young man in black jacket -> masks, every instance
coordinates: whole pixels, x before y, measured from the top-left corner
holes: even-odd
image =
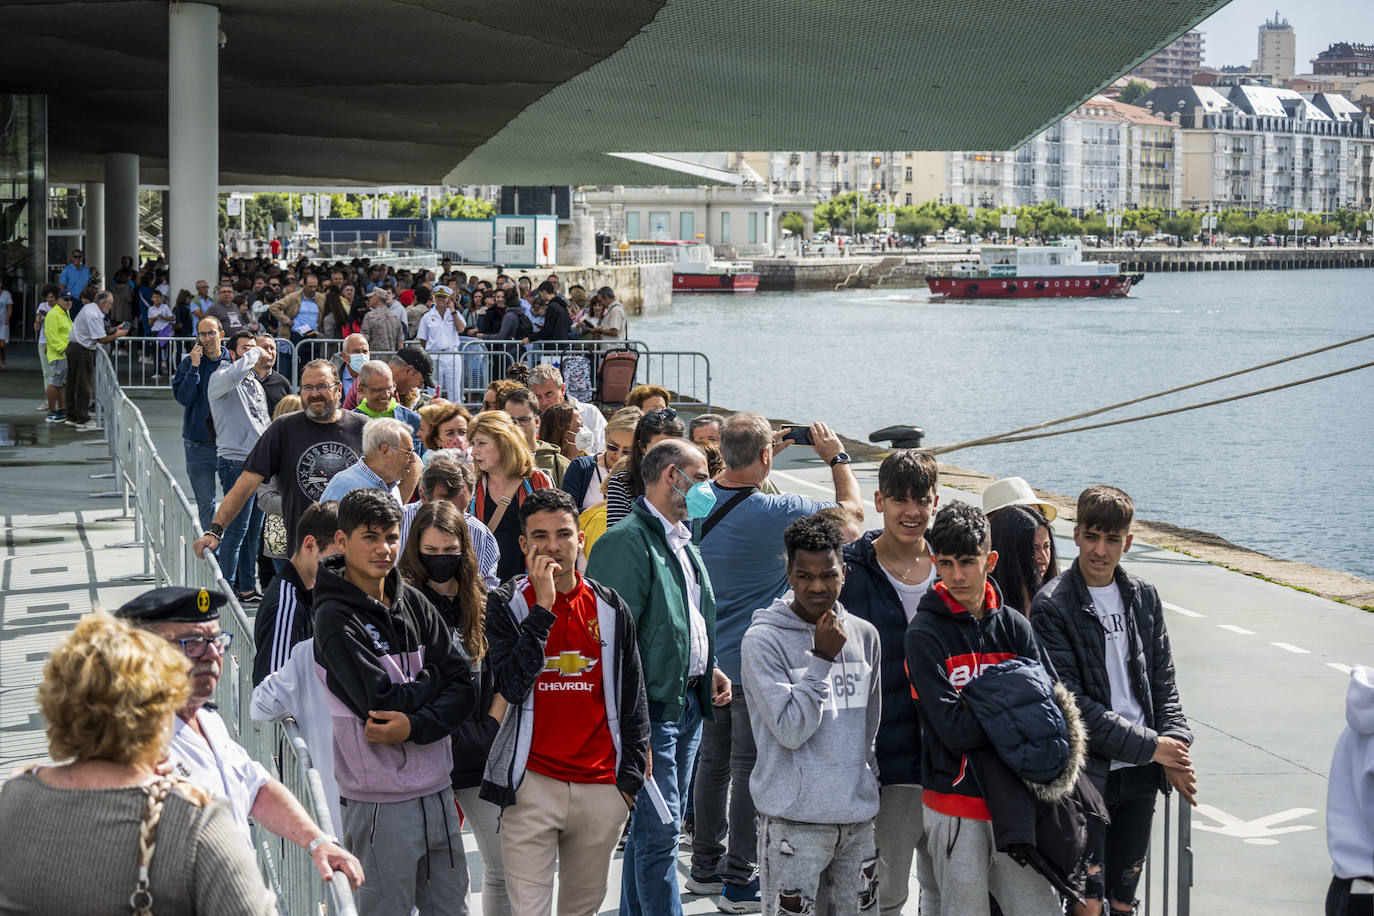
[[[330,501],[313,504],[303,512],[296,530],[297,548],[264,590],[264,596],[254,619],[254,665],[252,680],[254,687],[287,662],[293,647],[314,635],[313,591],[320,561],[339,552],[334,540],[338,527],[338,502]]]
[[[1148,848],[1155,801],[1164,779],[1195,804],[1196,780],[1188,752],[1192,736],[1181,708],[1170,646],[1159,597],[1152,585],[1120,568],[1120,559],[1132,542],[1133,503],[1127,493],[1110,486],[1092,486],[1079,495],[1074,535],[1080,554],[1067,571],[1045,585],[1033,599],[1031,617],[1036,634],[1065,686],[1074,692],[1089,734],[1088,774],[1103,796],[1111,819],[1104,848],[1094,850],[1087,905],[1075,908],[1075,916],[1097,916],[1102,910],[1102,896],[1110,895],[1112,913],[1133,913],[1136,888]]]
[[[625,603],[614,591],[578,574],[575,564],[584,539],[578,527],[579,508],[570,495],[555,488],[532,492],[520,506],[521,541],[529,576],[516,576],[489,595],[485,626],[496,691],[509,705],[488,756],[480,797],[503,808],[500,832],[507,893],[514,913],[551,913],[555,860],[559,879],[559,916],[595,916],[605,896],[611,859],[634,800],[644,785],[649,736],[648,707],[634,621]]]
[[[396,568],[401,510],[386,492],[374,489],[359,489],[341,499],[336,543],[342,554],[320,563],[315,592],[315,661],[323,670],[333,726],[335,774],[340,794],[345,846],[361,860],[367,880],[357,899],[362,916],[407,916],[417,907],[421,914],[466,912],[468,875],[450,776],[453,764],[450,735],[470,715],[476,692],[468,655],[430,602],[403,581]]]
[[[920,722],[906,673],[905,634],[921,600],[937,578],[925,533],[938,503],[936,462],[928,453],[913,449],[894,450],[880,465],[874,503],[884,525],[844,547],[845,579],[839,602],[851,613],[875,625],[881,642],[881,718],[875,744],[881,788],[880,805],[874,824],[877,848],[881,916],[900,916],[906,907],[913,855],[916,859],[924,912],[939,909],[932,894],[934,879],[926,847],[921,813]]]
[[[939,580],[926,592],[905,638],[905,659],[922,726],[921,765],[925,829],[941,916],[988,916],[990,895],[1006,916],[1057,916],[1063,911],[1057,894],[1046,878],[995,849],[991,825],[991,814],[972,766],[972,752],[992,745],[976,716],[960,697],[961,690],[988,667],[1019,656],[1039,661],[1054,675],[1023,614],[1004,605],[988,577],[998,558],[990,549],[990,529],[981,509],[956,501],[940,512],[926,537]]]

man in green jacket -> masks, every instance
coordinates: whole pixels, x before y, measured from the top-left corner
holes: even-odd
[[[687,520],[706,515],[714,502],[704,453],[695,444],[670,438],[647,451],[641,465],[646,490],[627,516],[598,539],[585,574],[614,589],[625,601],[635,621],[649,707],[652,780],[640,791],[624,855],[620,912],[682,916],[676,869],[678,836],[703,719],[711,716],[711,708],[731,702],[731,682],[714,664],[715,606],[709,580]]]

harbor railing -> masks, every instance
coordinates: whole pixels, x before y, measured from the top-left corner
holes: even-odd
[[[124,394],[111,356],[100,347],[96,355],[96,418],[111,452],[112,473],[92,476],[113,478],[114,489],[97,495],[119,497],[134,520],[135,540],[123,546],[141,549],[141,569],[126,575],[125,579],[216,590],[229,597],[222,628],[234,634],[233,649],[223,660],[223,668],[214,698],[231,737],[271,771],[277,771],[325,833],[336,832],[322,786],[293,722],[269,730],[251,720],[249,711],[254,650],[253,625],[221,571],[213,553],[198,559],[192,546],[200,534],[199,519],[179,484],[160,457],[139,408]],[[356,913],[346,877],[338,871],[327,884],[320,877],[306,851],[293,843],[283,843],[254,823],[254,839],[263,871],[276,894],[281,912],[289,914],[319,912],[350,916]],[[274,748],[282,748],[282,760],[274,759]]]
[[[658,385],[670,391],[672,407],[709,411],[711,402],[709,357],[697,351],[652,351],[645,342],[636,340],[587,340],[541,341],[525,344],[519,341],[463,338],[456,349],[428,351],[443,396],[472,407],[480,405],[485,390],[492,380],[504,378],[514,363],[524,362],[531,366],[543,363],[558,366],[571,395],[581,402],[594,402],[600,387],[600,375],[605,355],[615,351],[633,350],[638,357],[634,384]],[[178,365],[197,343],[193,338],[125,337],[109,344],[109,359],[114,379],[122,389],[137,390],[169,388]],[[275,337],[277,352],[276,370],[287,378],[293,391],[297,391],[303,366],[316,359],[334,359],[342,353],[343,339],[313,337],[295,341]],[[394,353],[374,351],[370,357],[387,361]]]
[[[1153,833],[1137,894],[1142,900],[1139,916],[1190,916],[1191,892],[1194,882],[1191,815],[1191,806],[1181,793],[1172,791],[1164,797],[1162,817],[1155,816]]]

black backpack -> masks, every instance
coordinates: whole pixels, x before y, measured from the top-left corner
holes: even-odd
[[[530,318],[522,311],[516,311],[517,323],[514,335],[514,339],[519,340],[528,339],[533,337],[533,326]]]

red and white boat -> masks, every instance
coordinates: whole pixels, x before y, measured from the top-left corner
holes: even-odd
[[[758,289],[759,275],[750,261],[729,261],[717,259],[712,245],[697,241],[666,241],[630,241],[630,251],[653,251],[661,253],[662,258],[672,265],[673,275],[672,292],[708,292],[715,293],[754,292]]]
[[[980,246],[979,262],[959,264],[953,270],[927,276],[930,292],[949,298],[1040,298],[1106,296],[1124,296],[1143,276],[1137,272],[1123,272],[1118,264],[1084,261],[1079,243],[1076,239],[1040,246],[1016,246],[994,245]]]

